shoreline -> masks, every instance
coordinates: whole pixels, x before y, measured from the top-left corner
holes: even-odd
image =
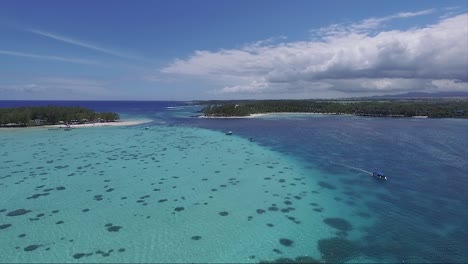
[[[216,119],[222,119],[243,118],[255,118],[264,116],[279,115],[349,115],[351,116],[353,114],[347,114],[327,113],[306,112],[272,112],[270,113],[261,113],[251,114],[247,116],[208,116],[202,115],[197,117],[200,118],[204,118],[211,119],[209,118]]]
[[[147,119],[143,120],[134,120],[118,121],[112,122],[94,123],[82,124],[70,125],[71,128],[94,127],[115,126],[130,126],[143,124],[148,123],[153,121],[148,119],[146,120]],[[45,125],[44,128],[65,128],[65,126],[63,125]]]
[[[259,114],[251,114],[247,116],[207,116],[203,115],[196,117],[198,118],[215,119],[230,119],[247,118],[253,118],[261,116],[269,115],[269,113],[263,113]]]
[[[261,113],[251,114],[248,116],[208,116],[202,115],[197,117],[199,118],[216,119],[232,119],[251,118],[255,118],[264,116],[281,115],[323,115],[350,116],[369,117],[392,118],[408,118],[423,119],[430,118],[427,116],[414,116],[408,117],[396,115],[392,116],[383,116],[361,115],[350,114],[340,113],[327,113],[307,112],[273,112],[269,113]]]
[[[80,124],[70,125],[70,128],[74,129],[77,128],[101,127],[112,126],[130,126],[143,124],[148,123],[153,121],[154,120],[147,119],[143,119],[141,120],[126,120],[111,122],[96,123]],[[34,128],[39,129],[48,129],[52,128],[56,129],[65,128],[67,127],[63,124],[60,124],[56,125],[47,125],[41,126],[19,127],[0,127],[0,131],[3,130],[28,129]]]

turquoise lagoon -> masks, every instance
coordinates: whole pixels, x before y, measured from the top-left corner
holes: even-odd
[[[117,104],[95,106],[121,112],[126,117],[151,118],[155,122],[139,126],[80,128],[68,132],[43,129],[0,130],[0,263],[98,262],[127,263],[170,262],[257,263],[261,261],[382,262],[463,262],[467,260],[467,196],[463,193],[467,186],[467,140],[468,123],[464,120],[432,120],[360,118],[349,116],[310,116],[282,115],[256,119],[206,120],[191,117],[198,108],[173,102],[178,108],[148,104],[143,107],[134,104],[126,108]],[[366,174],[373,169],[383,169],[391,180],[382,183]],[[234,130],[234,136],[225,136],[224,130]]]

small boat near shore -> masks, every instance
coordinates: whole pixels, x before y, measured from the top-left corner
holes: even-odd
[[[71,131],[73,129],[70,124],[64,124],[67,126],[63,127],[60,127],[60,129],[63,129],[65,131]]]
[[[228,135],[232,135],[233,134],[232,131],[228,131],[224,134]]]

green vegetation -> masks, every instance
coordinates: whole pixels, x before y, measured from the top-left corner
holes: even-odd
[[[232,116],[247,116],[251,114],[262,113],[277,113],[281,112],[298,113],[302,112],[307,113],[349,114],[365,116],[392,117],[402,117],[425,116],[432,118],[468,118],[468,100],[453,101],[443,100],[436,100],[424,101],[420,100],[408,101],[403,101],[399,100],[393,101],[334,101],[312,100],[261,100],[259,101],[209,101],[201,103],[208,105],[202,111],[205,116],[227,117]]]
[[[118,114],[111,112],[95,113],[94,111],[81,107],[49,106],[43,107],[29,107],[7,108],[0,108],[0,126],[30,126],[51,125],[63,123],[77,123],[100,122],[112,122],[118,120],[119,118]]]

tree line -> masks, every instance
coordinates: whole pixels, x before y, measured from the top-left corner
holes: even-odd
[[[119,119],[119,115],[112,112],[104,112],[98,113],[86,108],[75,106],[43,106],[39,107],[28,107],[6,108],[0,108],[0,126],[22,126],[45,125],[50,125],[59,124],[60,122],[69,123],[73,121],[81,123],[88,122],[112,122]]]
[[[201,102],[207,105],[202,111],[206,116],[247,116],[251,114],[262,113],[274,113],[283,112],[296,113],[300,112],[313,113],[348,114],[367,116],[380,116],[384,117],[399,116],[403,117],[424,116],[432,118],[450,118],[454,117],[461,118],[468,118],[468,100],[452,101],[447,100],[417,101],[336,101],[302,100],[261,100],[257,101],[213,101]]]

